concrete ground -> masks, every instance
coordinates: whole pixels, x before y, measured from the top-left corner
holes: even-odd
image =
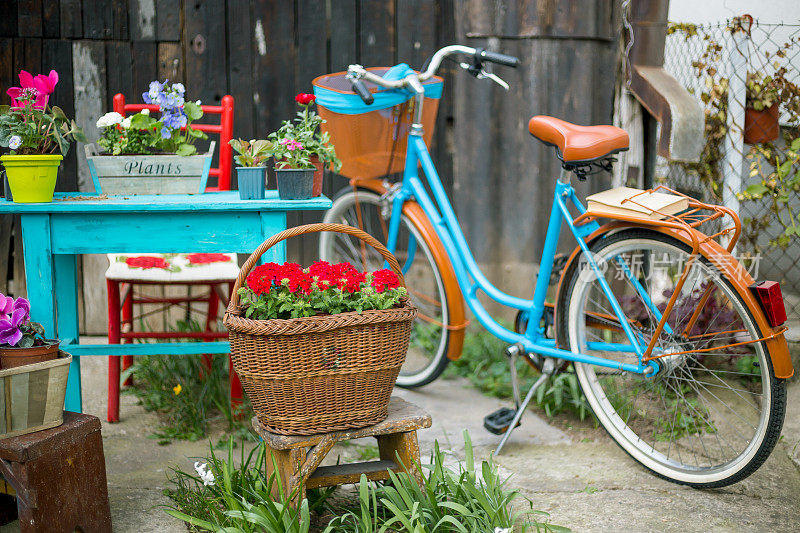
[[[532,500],[534,508],[550,513],[551,522],[578,531],[774,531],[800,531],[800,382],[791,384],[784,435],[769,460],[747,480],[723,489],[702,491],[683,487],[658,479],[638,465],[591,423],[579,424],[563,419],[550,424],[529,409],[497,462],[503,473],[512,476],[510,484]],[[141,409],[130,394],[122,397],[121,423],[105,423],[106,359],[85,357],[81,360],[85,412],[101,417],[109,492],[115,532],[164,533],[187,531],[182,523],[166,515],[161,509],[170,502],[161,492],[169,485],[165,476],[171,465],[190,471],[193,462],[208,452],[208,442],[176,442],[162,447],[149,436],[156,423],[156,416]],[[482,395],[462,379],[439,380],[417,391],[397,390],[396,394],[427,409],[433,416],[433,427],[418,433],[423,455],[429,455],[434,440],[463,458],[463,429],[468,429],[479,456],[488,456],[500,439],[482,429],[482,417],[505,403]],[[329,457],[353,457],[375,441],[334,448]],[[0,528],[0,533],[19,531],[14,524]],[[223,434],[211,438],[215,443]]]

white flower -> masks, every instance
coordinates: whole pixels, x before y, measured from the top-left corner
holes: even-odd
[[[198,99],[195,103],[196,105],[200,106],[201,104],[201,100]]]
[[[9,140],[9,147],[11,150],[15,150],[21,146],[22,144],[22,139],[18,136],[14,135],[16,136],[11,136]]]
[[[185,92],[185,88],[183,84],[181,83],[175,83],[171,86],[173,90],[179,92],[177,93],[184,94]]]
[[[122,127],[126,129],[130,128],[131,124],[131,117],[127,117],[123,119],[121,123]]]
[[[213,474],[210,470],[207,470],[207,463],[194,462],[194,467],[203,482],[204,486],[211,486],[215,485],[215,478]]]
[[[510,528],[504,528],[496,527],[494,531],[494,533],[512,533],[512,529]]]
[[[140,114],[144,115],[148,115],[150,114],[150,110],[148,109],[144,109],[140,111]]]
[[[104,128],[113,126],[122,122],[123,118],[121,114],[116,112],[109,112],[104,115],[97,120],[96,126],[99,128]]]

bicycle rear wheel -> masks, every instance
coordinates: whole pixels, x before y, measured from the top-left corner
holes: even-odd
[[[441,273],[432,255],[430,246],[424,239],[418,228],[406,217],[402,216],[396,247],[394,254],[401,265],[411,300],[419,311],[413,326],[408,354],[397,380],[397,385],[410,388],[428,384],[441,375],[450,360],[446,357],[449,341],[447,296]],[[345,189],[334,200],[332,208],[325,214],[324,222],[339,223],[361,228],[385,245],[387,238],[391,206],[382,202],[379,195],[369,191]],[[323,233],[320,237],[320,258],[332,262],[347,261],[366,270],[381,269],[384,261],[381,256],[348,235],[331,233]]]
[[[785,381],[776,378],[763,342],[730,347],[735,343],[763,337],[747,306],[732,286],[705,258],[696,262],[659,337],[653,354],[658,356],[659,372],[649,377],[576,362],[576,374],[593,412],[610,435],[628,454],[656,474],[674,482],[699,487],[719,487],[734,483],[753,473],[768,457],[779,437],[784,417],[786,398]],[[636,229],[626,230],[596,241],[590,249],[643,347],[653,338],[660,317],[690,256],[690,247],[658,232]],[[635,353],[610,351],[607,343],[630,344],[599,283],[597,275],[583,261],[575,261],[566,274],[567,288],[559,297],[558,322],[559,341],[574,353],[584,353],[633,364],[638,362]],[[699,307],[699,315],[693,322],[692,318]]]

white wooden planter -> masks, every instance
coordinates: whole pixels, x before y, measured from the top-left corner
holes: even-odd
[[[169,194],[201,193],[205,190],[216,141],[211,141],[208,153],[189,156],[165,155],[100,155],[96,145],[90,144],[85,146],[86,157],[96,192],[110,195]]]

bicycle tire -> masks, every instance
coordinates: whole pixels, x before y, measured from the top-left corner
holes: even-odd
[[[441,375],[449,362],[447,355],[449,343],[450,330],[435,324],[448,325],[448,301],[441,270],[435,261],[431,252],[431,245],[424,240],[423,234],[409,218],[401,216],[401,237],[395,254],[401,259],[407,256],[402,248],[404,232],[414,236],[415,242],[419,243],[422,253],[417,252],[410,267],[415,269],[416,275],[406,275],[406,282],[411,299],[420,312],[414,324],[409,355],[397,379],[397,385],[406,388],[416,388],[430,383]],[[356,198],[362,213],[363,229],[385,244],[385,235],[379,235],[374,225],[369,227],[369,221],[374,222],[376,216],[382,217],[388,228],[388,213],[384,218],[379,194],[370,191],[343,189],[334,198],[332,207],[324,215],[324,222],[336,222],[358,227],[359,223],[356,213]],[[355,264],[359,259],[348,246],[349,254],[341,247],[336,251],[336,243],[349,237],[336,234],[329,233],[320,235],[319,254],[321,259],[331,262],[348,261]],[[421,285],[413,283],[427,272],[433,279],[433,289],[423,291]],[[379,260],[362,266],[369,269],[380,268],[384,261]],[[420,254],[424,259],[424,263],[416,262]],[[433,349],[425,348],[432,342]],[[442,312],[435,312],[435,308],[439,308]],[[433,352],[431,356],[427,356],[427,352]]]
[[[713,269],[707,258],[701,258],[696,281],[703,279],[698,291],[714,285],[709,298],[700,311],[701,315],[719,310],[701,336],[696,334],[701,328],[696,325],[688,334],[695,341],[680,343],[684,337],[662,333],[657,340],[665,353],[676,353],[660,359],[662,370],[652,378],[638,378],[633,374],[610,370],[583,363],[574,363],[579,383],[598,420],[615,442],[635,460],[660,477],[676,483],[702,488],[722,487],[738,482],[751,474],[765,462],[779,438],[785,414],[786,398],[785,380],[776,378],[764,343],[749,344],[747,351],[727,346],[731,338],[742,339],[742,335],[758,338],[763,336],[750,310],[729,281]],[[580,261],[573,261],[565,275],[566,290],[562,290],[558,302],[558,339],[563,348],[576,352],[585,349],[588,335],[600,337],[599,330],[609,331],[607,327],[590,326],[586,316],[593,274],[582,274]],[[658,232],[632,228],[595,241],[590,247],[593,256],[605,265],[631,251],[664,250],[688,256],[690,248],[682,242]],[[670,318],[677,328],[690,324],[682,318],[691,315],[691,300],[701,293],[685,286],[678,298],[688,295],[690,303],[683,311],[677,304]],[[641,310],[624,297],[619,299],[630,309],[626,314],[637,332],[646,341],[647,318],[641,318]],[[729,330],[706,337],[714,322],[731,317],[731,312],[737,315],[724,323]],[[698,350],[718,338],[723,345],[702,353],[679,354],[688,348]],[[636,397],[621,404],[625,390],[616,388],[623,378],[627,379],[629,395]],[[647,272],[656,273],[654,266],[659,255],[647,255]],[[758,417],[751,436],[747,430],[757,413]],[[655,274],[654,285],[670,278]],[[649,386],[654,399],[659,393],[663,407],[646,392]],[[621,332],[602,333],[604,340]],[[733,452],[731,457],[724,456],[728,446]],[[603,308],[595,302],[601,296],[596,296],[591,306]],[[733,419],[731,430],[727,425],[729,418]],[[715,439],[720,450],[711,447]],[[620,378],[599,377],[617,374]],[[653,418],[650,427],[644,418]],[[622,286],[634,288],[623,280]],[[726,370],[730,363],[736,371]],[[660,296],[666,300],[668,290]],[[739,445],[734,436],[744,441]],[[668,414],[661,419],[659,412]]]

